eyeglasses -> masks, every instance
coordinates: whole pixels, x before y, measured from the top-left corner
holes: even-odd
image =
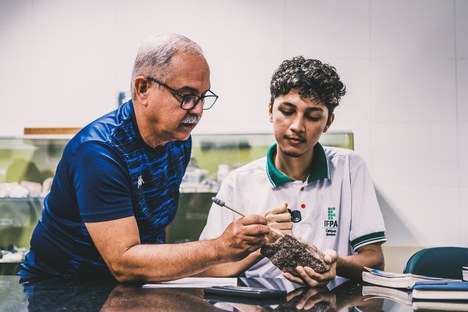
[[[218,98],[218,96],[209,89],[206,94],[202,96],[200,96],[193,94],[182,94],[178,91],[172,88],[158,80],[150,76],[147,76],[146,79],[150,81],[154,82],[166,88],[180,103],[180,107],[185,110],[190,110],[194,108],[199,102],[201,99],[203,110],[208,110],[214,105]]]

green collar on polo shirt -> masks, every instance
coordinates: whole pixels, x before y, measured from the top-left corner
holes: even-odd
[[[328,168],[327,159],[323,148],[319,142],[314,147],[313,157],[311,169],[308,179],[308,183],[321,179],[325,178],[329,178],[328,172]],[[267,153],[266,171],[270,181],[273,187],[277,187],[289,182],[293,182],[295,180],[280,172],[274,165],[274,157],[276,153],[277,144],[275,142],[269,149]]]

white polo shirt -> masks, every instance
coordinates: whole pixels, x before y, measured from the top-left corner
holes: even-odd
[[[278,207],[287,201],[289,209],[301,211],[302,221],[293,224],[293,234],[316,245],[320,250],[333,249],[340,255],[351,255],[360,247],[368,244],[386,241],[384,222],[376,196],[372,179],[362,158],[351,150],[321,146],[318,142],[315,147],[311,172],[306,182],[296,181],[286,176],[276,169],[273,162],[276,151],[276,144],[270,147],[266,157],[256,160],[233,171],[224,179],[217,196],[229,206],[247,215],[255,214],[264,215],[268,210]],[[209,239],[219,237],[231,222],[240,217],[231,211],[213,204],[210,210],[205,228],[201,234],[200,239]],[[246,277],[282,277],[282,272],[273,265],[268,258],[264,258],[246,272]]]

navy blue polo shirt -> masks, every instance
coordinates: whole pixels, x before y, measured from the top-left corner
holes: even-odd
[[[67,145],[58,166],[50,192],[45,199],[42,215],[32,235],[30,251],[21,265],[20,276],[27,279],[47,275],[76,278],[111,276],[105,263],[92,241],[84,223],[106,221],[132,216],[136,218],[142,244],[165,243],[165,228],[175,217],[179,195],[179,187],[190,158],[192,140],[168,142],[164,147],[152,148],[145,144],[139,133],[131,100],[114,111],[96,120],[81,130]]]

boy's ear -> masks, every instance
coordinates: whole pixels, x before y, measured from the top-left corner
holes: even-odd
[[[272,112],[272,103],[270,102],[268,106],[269,121],[271,122],[273,121]]]
[[[327,122],[327,123],[323,131],[323,133],[327,132],[329,128],[332,124],[334,120],[335,115],[333,114],[331,114],[328,119]]]

